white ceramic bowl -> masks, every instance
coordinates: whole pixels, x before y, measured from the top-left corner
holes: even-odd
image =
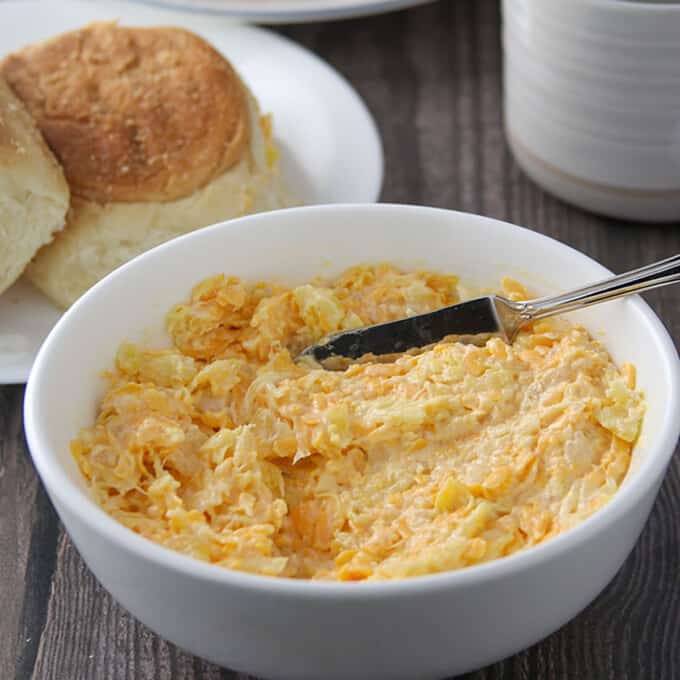
[[[641,221],[679,220],[680,214],[680,3],[616,0],[503,0],[503,19],[505,118],[508,140],[518,162],[534,180],[563,199],[596,212]]]
[[[348,205],[301,208],[252,216],[201,230],[156,248],[117,270],[80,299],[62,318],[41,348],[28,384],[25,405],[26,433],[35,465],[62,520],[86,563],[109,592],[137,618],[171,642],[219,664],[267,678],[311,679],[441,678],[486,665],[528,646],[560,627],[589,603],[611,579],[632,548],[649,513],[679,435],[680,373],[677,353],[663,325],[640,298],[613,302],[574,316],[601,337],[616,360],[634,361],[649,407],[629,475],[611,503],[580,526],[544,544],[503,559],[456,572],[385,583],[322,583],[270,578],[228,571],[170,551],[131,532],[105,514],[91,499],[68,449],[69,440],[95,417],[96,403],[103,387],[99,372],[110,366],[118,344],[124,339],[163,338],[163,315],[202,278],[222,271],[252,279],[277,279],[296,283],[321,273],[332,274],[356,263],[380,261],[457,273],[473,285],[495,285],[504,274],[520,278],[539,294],[599,279],[609,273],[598,263],[558,242],[522,228],[483,217],[427,208],[384,205]]]

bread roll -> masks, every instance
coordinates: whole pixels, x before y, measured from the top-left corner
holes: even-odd
[[[41,246],[51,241],[55,233],[63,227],[69,203],[69,189],[60,167],[22,103],[13,94],[5,82],[0,77],[0,293],[8,288],[21,274],[25,267]]]
[[[73,195],[66,228],[52,244],[42,250],[27,269],[27,276],[59,306],[67,307],[100,278],[138,254],[173,237],[216,222],[253,212],[283,207],[287,202],[280,185],[269,120],[260,116],[256,102],[228,61],[200,37],[179,28],[125,28],[113,23],[97,23],[22,50],[3,61],[1,71],[28,108],[63,167]]]

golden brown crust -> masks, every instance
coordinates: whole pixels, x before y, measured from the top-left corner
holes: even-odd
[[[2,62],[0,69],[14,91],[26,105],[62,165],[74,195],[100,202],[171,201],[193,193],[239,161],[249,140],[248,107],[243,85],[230,64],[202,38],[180,28],[126,28],[113,23],[96,23],[13,53]]]
[[[0,159],[3,165],[24,158],[29,152],[28,147],[35,147],[30,150],[44,157],[46,163],[54,168],[56,173],[61,173],[60,166],[47,146],[34,121],[24,106],[14,94],[4,79],[0,75]]]

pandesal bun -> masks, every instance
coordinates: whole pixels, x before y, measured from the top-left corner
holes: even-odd
[[[73,195],[99,202],[171,201],[193,193],[239,161],[250,137],[247,101],[241,81],[229,62],[202,38],[184,29],[168,27],[141,28],[120,26],[114,22],[95,23],[30,46],[8,56],[2,64],[2,74],[35,119],[46,140],[62,164]]]
[[[4,291],[20,276],[28,262],[42,246],[51,241],[57,231],[62,230],[69,204],[69,189],[61,168],[45,143],[32,118],[4,81],[0,77],[0,292]]]
[[[26,270],[27,277],[60,307],[67,307],[99,279],[133,257],[173,237],[213,223],[250,213],[288,206],[280,184],[270,118],[261,116],[255,99],[228,61],[202,38],[183,29],[170,27],[136,28],[109,22],[93,24],[28,47],[8,56],[0,66],[11,87],[33,115],[48,144],[62,164],[73,195],[65,229],[51,244],[41,250]]]
[[[59,307],[66,308],[95,283],[117,267],[144,251],[182,234],[213,223],[251,213],[275,209],[290,205],[280,184],[275,162],[275,152],[271,142],[268,118],[260,118],[255,101],[251,98],[250,105],[252,131],[251,142],[244,156],[235,166],[189,196],[172,202],[97,203],[77,197],[73,198],[67,226],[51,244],[42,250],[26,270],[26,276]]]

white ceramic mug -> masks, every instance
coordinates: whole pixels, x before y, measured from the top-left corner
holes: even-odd
[[[509,143],[520,166],[542,187],[565,200],[598,213],[640,221],[670,221],[680,219],[680,2],[660,2],[621,0],[503,0],[503,17],[505,125]]]

